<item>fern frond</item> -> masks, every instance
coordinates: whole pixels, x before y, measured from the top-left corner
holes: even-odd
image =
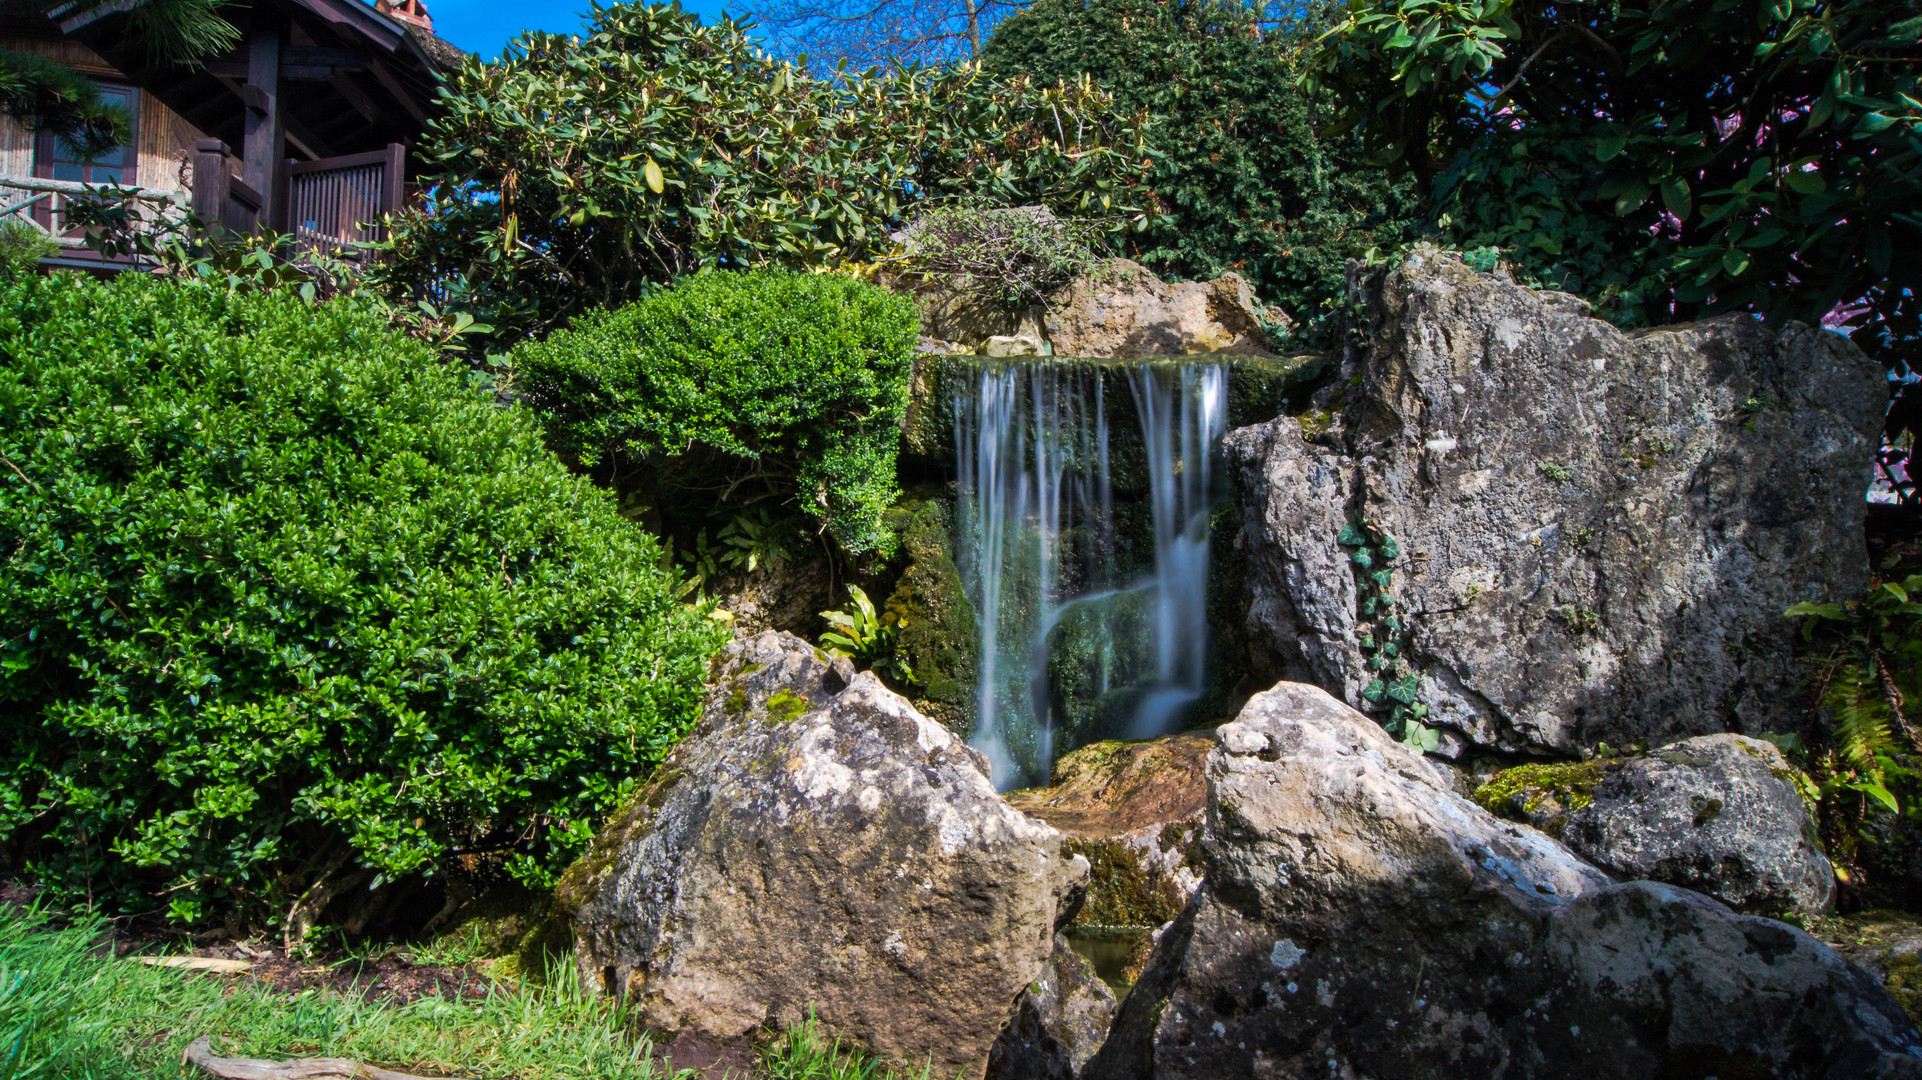
[[[1856,663],[1838,666],[1831,679],[1825,703],[1831,709],[1833,720],[1832,743],[1850,765],[1880,779],[1881,768],[1876,755],[1896,748],[1896,743],[1890,727],[1890,705],[1886,698],[1877,672]]]

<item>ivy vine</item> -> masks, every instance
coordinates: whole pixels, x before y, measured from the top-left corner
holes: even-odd
[[[1349,549],[1360,593],[1358,631],[1359,645],[1375,678],[1361,693],[1370,705],[1389,709],[1382,725],[1408,747],[1424,752],[1438,750],[1440,731],[1423,723],[1429,709],[1419,699],[1420,673],[1408,658],[1408,629],[1393,592],[1393,562],[1402,555],[1398,541],[1364,520],[1348,524],[1338,536],[1337,543]]]

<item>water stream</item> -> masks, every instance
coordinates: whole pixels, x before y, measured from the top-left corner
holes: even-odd
[[[1209,630],[1206,616],[1210,514],[1216,499],[1214,458],[1226,421],[1226,366],[1217,360],[1143,362],[1119,368],[1099,362],[1052,359],[984,363],[955,386],[954,414],[960,497],[960,567],[980,629],[975,746],[989,757],[996,786],[1004,790],[1045,782],[1056,753],[1095,738],[1152,736],[1174,730],[1206,687]],[[1111,410],[1128,426],[1128,479],[1118,509]],[[1125,380],[1129,393],[1111,404],[1104,374]]]

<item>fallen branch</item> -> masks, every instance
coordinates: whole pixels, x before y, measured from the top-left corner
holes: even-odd
[[[183,1055],[183,1061],[223,1080],[430,1080],[425,1078],[383,1069],[342,1058],[308,1058],[277,1062],[260,1059],[218,1057],[212,1053],[210,1037],[204,1035],[193,1040]]]

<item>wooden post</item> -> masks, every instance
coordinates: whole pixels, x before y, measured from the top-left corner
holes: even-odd
[[[398,213],[404,204],[406,147],[398,142],[387,145],[387,157],[383,171],[384,188],[381,208],[383,214]]]
[[[259,225],[270,227],[279,221],[275,197],[281,189],[276,179],[285,150],[279,107],[279,68],[281,37],[278,26],[264,12],[257,9],[246,40],[248,69],[243,117],[242,180],[267,200],[261,209]]]
[[[193,213],[216,226],[222,223],[224,205],[227,201],[231,175],[229,164],[230,150],[220,139],[201,139],[196,142],[193,163]]]

